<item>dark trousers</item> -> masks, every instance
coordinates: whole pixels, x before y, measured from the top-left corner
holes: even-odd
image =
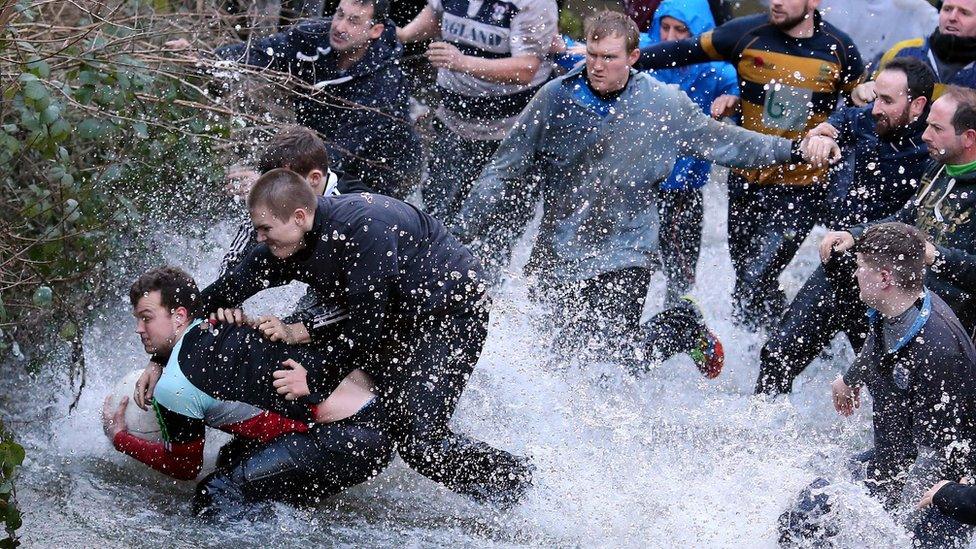
[[[531,468],[527,460],[451,430],[448,425],[472,371],[479,359],[486,336],[489,315],[487,299],[483,303],[470,305],[465,311],[416,319],[402,320],[386,345],[386,365],[378,378],[385,402],[391,411],[389,425],[396,438],[398,453],[410,467],[430,479],[443,484],[454,491],[482,501],[506,505],[516,503],[531,484]]]
[[[667,308],[653,317],[647,325],[641,325],[640,320],[651,276],[650,269],[633,267],[599,275],[576,283],[555,286],[544,293],[551,312],[548,318],[555,324],[556,334],[554,342],[558,352],[567,357],[579,357],[620,362],[636,373],[645,370],[650,363],[663,361],[677,353],[689,351],[701,341],[703,327],[686,304]]]
[[[385,432],[385,419],[381,403],[375,400],[350,418],[327,424],[316,424],[306,433],[295,433],[279,436],[267,444],[236,438],[220,450],[217,469],[199,483],[193,501],[194,513],[209,518],[238,518],[253,517],[262,510],[256,504],[268,501],[277,501],[300,505],[312,505],[375,476],[389,464],[393,454],[393,441]]]
[[[820,265],[805,283],[777,325],[770,330],[769,338],[762,348],[759,374],[756,385],[756,393],[778,394],[791,392],[794,380],[822,351],[832,340],[838,332],[844,332],[856,351],[860,350],[866,336],[866,307],[860,300],[854,273],[856,266],[853,254],[836,255],[825,265]]]
[[[686,190],[661,190],[658,194],[658,204],[660,219],[659,244],[662,266],[667,279],[667,286],[665,302],[668,306],[676,305],[681,297],[689,293],[694,284],[697,265],[700,253],[704,209],[702,192],[699,188]]]
[[[782,185],[757,186],[746,182],[741,176],[731,172],[728,179],[729,195],[728,214],[729,248],[736,276],[734,295],[734,305],[739,321],[754,328],[774,324],[785,307],[785,296],[779,288],[778,277],[792,259],[806,237],[821,218],[824,205],[824,189],[820,186],[795,187]]]
[[[491,140],[469,140],[457,135],[436,118],[432,123],[433,135],[428,166],[428,178],[422,190],[427,213],[449,225],[459,212],[471,188],[472,184],[492,157],[501,141]]]

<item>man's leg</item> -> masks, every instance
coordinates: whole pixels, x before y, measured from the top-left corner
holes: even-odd
[[[378,401],[373,401],[352,417],[333,423],[316,425],[307,433],[294,433],[280,436],[262,447],[247,454],[229,467],[219,468],[199,482],[193,502],[194,513],[209,518],[242,518],[253,515],[255,504],[267,501],[278,501],[299,505],[315,504],[350,487],[368,480],[383,470],[392,458],[393,448],[392,440],[384,431],[383,409]]]
[[[531,468],[526,459],[492,447],[485,443],[452,431],[447,425],[480,354],[487,334],[488,312],[486,306],[473,306],[469,312],[435,317],[423,321],[411,332],[414,342],[400,376],[390,380],[398,390],[391,396],[401,410],[393,420],[398,428],[398,452],[407,464],[427,478],[443,484],[454,491],[484,501],[507,505],[516,503],[531,484]]]
[[[423,197],[428,213],[449,225],[459,211],[474,181],[480,174],[482,169],[490,160],[500,142],[467,140],[456,134],[435,118],[433,123],[434,139],[431,146],[428,179],[422,190]]]
[[[769,337],[762,349],[760,367],[755,390],[757,394],[778,394],[791,392],[794,379],[809,365],[840,331],[846,332],[857,350],[863,340],[863,327],[866,310],[859,298],[853,274],[855,266],[852,256],[848,255],[832,258],[827,265],[820,265],[805,283],[775,328],[771,329]]]
[[[658,193],[658,206],[660,215],[659,246],[663,270],[667,279],[667,287],[665,305],[671,307],[679,304],[680,298],[688,293],[694,284],[697,264],[700,252],[704,208],[701,189],[690,190],[663,190]]]
[[[759,213],[763,206],[763,200],[757,196],[759,189],[734,172],[728,175],[728,246],[735,273],[735,283],[733,293],[733,304],[735,316],[739,322],[745,322],[751,314],[748,304],[750,300],[751,293],[744,283],[746,270],[750,260],[757,254],[756,238]]]

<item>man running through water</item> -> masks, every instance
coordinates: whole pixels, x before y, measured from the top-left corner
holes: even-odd
[[[392,456],[392,442],[383,429],[382,405],[376,401],[368,375],[356,369],[344,378],[325,375],[326,365],[336,355],[321,355],[307,346],[293,346],[269,341],[252,327],[223,324],[203,331],[194,315],[200,291],[190,275],[174,267],[161,267],[141,275],[129,290],[139,335],[147,352],[168,358],[151,403],[163,436],[163,442],[149,442],[127,432],[124,420],[126,400],[113,411],[106,400],[103,418],[105,431],[116,449],[163,473],[181,480],[193,480],[201,471],[206,427],[210,426],[235,435],[235,439],[220,450],[217,469],[199,483],[193,499],[193,511],[200,516],[241,518],[252,512],[254,503],[271,500],[310,505],[369,479],[385,468]],[[317,378],[324,381],[321,392],[291,401],[279,396],[272,385],[272,371],[287,366],[300,373],[305,370],[297,360],[317,369]]]
[[[231,271],[202,291],[202,311],[239,324],[246,320],[240,303],[263,289],[297,280],[311,285],[322,299],[348,310],[349,318],[342,323],[311,327],[308,336],[313,345],[333,345],[337,330],[349,352],[344,360],[333,358],[329,364],[343,374],[359,366],[376,379],[380,396],[388,411],[399,453],[413,469],[455,491],[485,501],[508,505],[516,503],[531,483],[531,467],[526,460],[449,430],[448,423],[483,347],[487,331],[489,301],[481,265],[437,220],[408,204],[389,197],[367,193],[317,198],[300,176],[288,170],[274,170],[260,177],[251,190],[247,204],[261,243]],[[321,384],[318,373],[309,368],[311,385]]]

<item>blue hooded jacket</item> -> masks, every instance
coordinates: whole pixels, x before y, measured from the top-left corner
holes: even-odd
[[[731,64],[723,62],[710,62],[681,67],[653,70],[650,74],[664,83],[676,85],[690,97],[706,114],[710,113],[711,102],[721,95],[739,95],[736,71]],[[707,0],[664,0],[655,12],[652,24],[646,37],[642,34],[641,47],[660,42],[661,19],[666,16],[679,20],[686,25],[693,36],[697,36],[714,28],[715,24]],[[678,190],[697,189],[708,183],[711,163],[697,158],[682,157],[677,159],[670,176],[660,184],[663,190]]]

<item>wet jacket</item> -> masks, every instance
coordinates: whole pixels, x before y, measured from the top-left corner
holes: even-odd
[[[932,291],[928,290],[918,302],[897,318],[885,318],[876,311],[869,311],[869,332],[863,348],[843,379],[852,387],[866,385],[872,396],[875,451],[873,476],[880,481],[890,481],[913,466],[915,461],[923,456],[926,463],[923,471],[916,466],[910,475],[929,478],[958,478],[970,470],[973,456],[970,449],[976,442],[976,352],[966,331],[947,304]]]
[[[915,226],[931,238],[938,252],[937,261],[928,269],[925,284],[946,301],[967,329],[972,330],[976,323],[976,226],[972,219],[976,212],[976,171],[953,179],[946,175],[944,165],[930,162],[916,196],[893,215],[877,222],[898,221]],[[853,226],[848,230],[857,238],[861,237],[868,224]]]
[[[965,524],[976,525],[976,486],[960,484],[956,482],[950,482],[939,490],[933,498],[933,504],[944,514]]]
[[[410,122],[408,108],[408,84],[400,66],[404,48],[396,40],[394,23],[387,21],[382,35],[372,43],[363,58],[347,70],[341,71],[337,65],[338,56],[329,45],[331,18],[305,22],[264,39],[221,47],[216,51],[219,57],[294,75],[315,88],[316,92],[304,91],[296,96],[295,107],[298,122],[323,134],[336,167],[357,176],[378,193],[401,197],[407,193],[412,182],[419,180],[422,152],[419,138]]]
[[[678,155],[695,155],[727,165],[756,166],[787,162],[792,158],[791,141],[764,135],[710,119],[681,91],[646,74],[633,72],[613,105],[608,107],[589,100],[584,66],[569,73],[544,85],[525,110],[473,187],[463,207],[458,230],[466,242],[478,241],[479,254],[497,268],[503,261],[493,255],[498,250],[508,251],[541,197],[544,209],[540,230],[528,269],[541,275],[544,282],[572,282],[631,267],[653,268],[657,263],[658,212],[655,203],[659,183],[668,176]]]
[[[711,62],[687,66],[654,70],[651,75],[664,83],[676,85],[690,97],[706,114],[710,113],[711,104],[718,97],[724,95],[739,95],[739,91],[735,69],[731,64],[723,62]],[[661,18],[668,16],[683,22],[689,29],[692,35],[699,35],[714,28],[715,24],[708,3],[704,0],[666,0],[656,9],[649,33],[652,43],[659,42]],[[671,175],[660,185],[663,190],[697,189],[705,185],[709,179],[712,164],[706,160],[690,157],[681,157],[676,160]]]
[[[888,217],[898,211],[918,189],[929,158],[927,146],[920,138],[925,128],[924,117],[897,131],[894,135],[884,138],[877,136],[871,105],[838,109],[827,121],[839,131],[838,143],[843,154],[842,162],[831,170],[828,200],[828,223],[833,227],[846,227]]]

